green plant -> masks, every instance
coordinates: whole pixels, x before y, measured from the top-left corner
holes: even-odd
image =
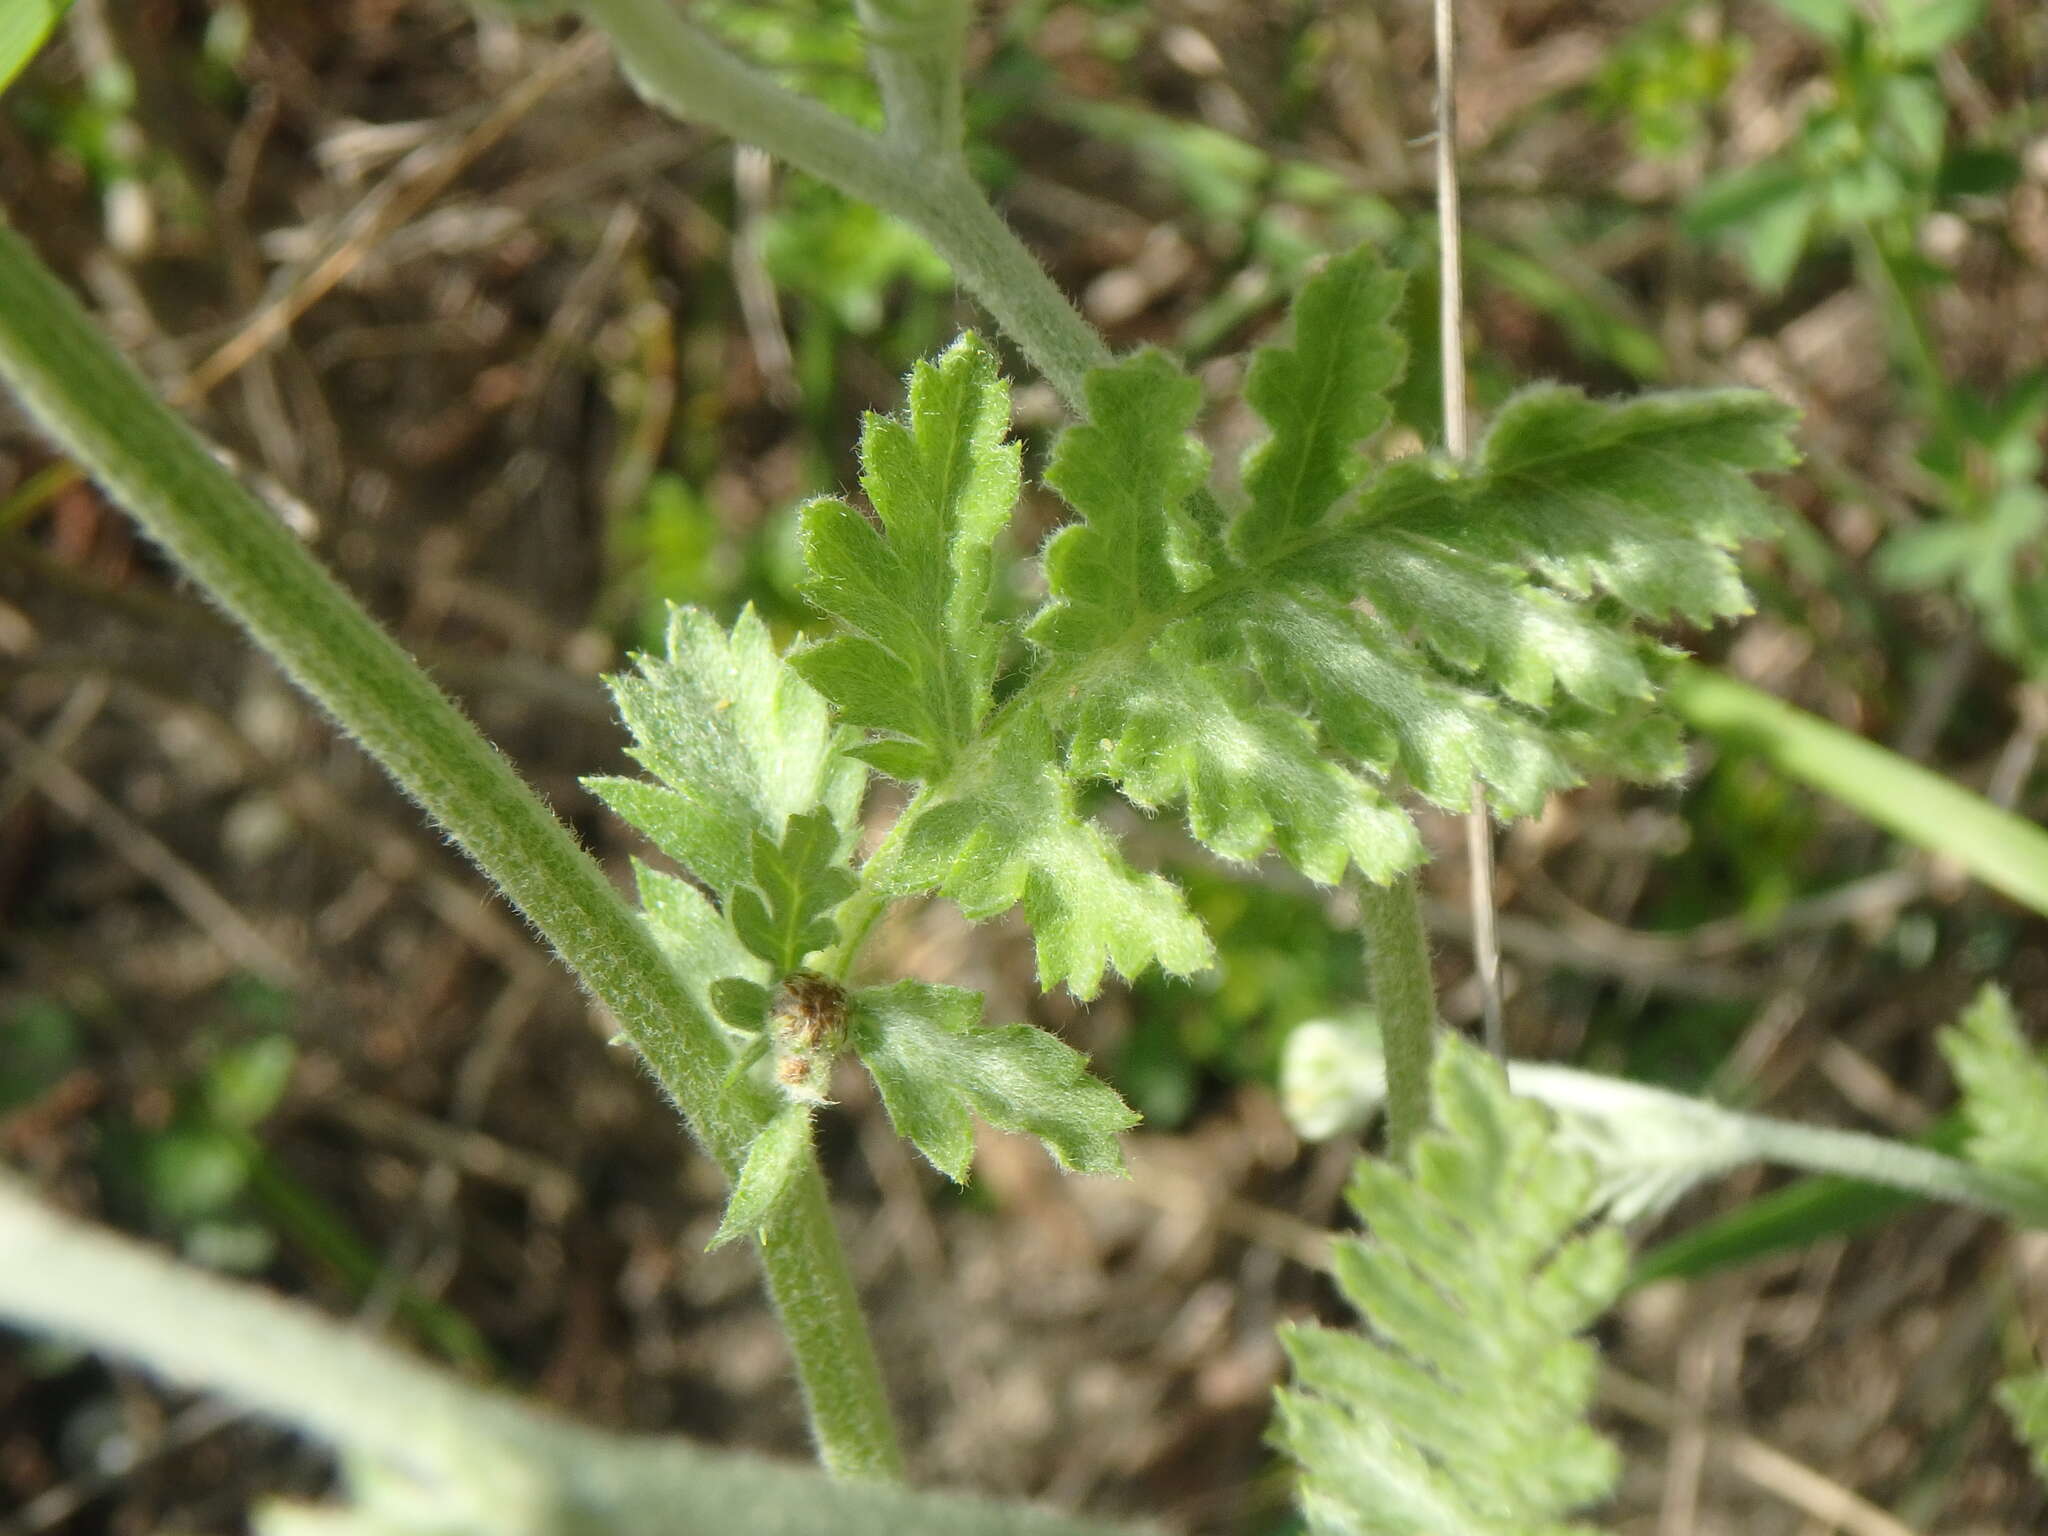
[[[1912,493],[1933,515],[1893,528],[1875,553],[1874,571],[1897,589],[1950,589],[1975,613],[1989,642],[2035,679],[2048,667],[2048,566],[2040,556],[2048,530],[2048,495],[2040,485],[2042,427],[2048,423],[2048,376],[2037,369],[1995,391],[1967,387],[1944,366],[1930,312],[1931,297],[1954,279],[1922,251],[1922,231],[1937,212],[1964,228],[1962,213],[2011,187],[2021,175],[2018,158],[1998,137],[1958,142],[1935,67],[1941,54],[1966,40],[1983,19],[1983,0],[1890,0],[1878,6],[1781,0],[1780,7],[1825,44],[1828,60],[1827,90],[1785,147],[1760,162],[1724,173],[1702,187],[1686,213],[1693,233],[1735,240],[1760,288],[1783,289],[1810,248],[1834,239],[1849,243],[1859,280],[1883,313],[1919,415]]]
[[[897,1129],[953,1179],[967,1174],[974,1117],[1037,1136],[1068,1167],[1111,1172],[1130,1113],[1065,1044],[1026,1024],[985,1025],[973,992],[857,973],[863,944],[889,903],[940,895],[977,920],[1022,907],[1044,985],[1092,997],[1109,971],[1192,973],[1212,961],[1211,939],[1174,883],[1134,864],[1083,794],[1108,783],[1144,813],[1181,809],[1194,839],[1233,864],[1275,854],[1324,885],[1358,876],[1383,1055],[1392,1157],[1356,1183],[1378,1235],[1341,1262],[1378,1343],[1301,1332],[1283,1436],[1307,1468],[1311,1518],[1326,1529],[1519,1530],[1562,1519],[1608,1481],[1607,1458],[1583,1427],[1589,1356],[1570,1340],[1621,1283],[1617,1239],[1570,1237],[1595,1190],[1595,1165],[1459,1046],[1436,1053],[1436,1004],[1413,878],[1423,848],[1404,798],[1462,812],[1479,784],[1502,816],[1526,815],[1592,773],[1664,781],[1683,766],[1665,690],[1681,664],[1650,626],[1715,623],[1747,609],[1735,548],[1774,526],[1752,475],[1790,464],[1789,412],[1752,391],[1687,392],[1612,403],[1544,385],[1510,399],[1471,455],[1366,459],[1403,363],[1397,279],[1365,252],[1335,257],[1299,289],[1288,340],[1257,350],[1244,391],[1264,430],[1233,498],[1211,489],[1199,383],[1163,351],[1113,359],[981,198],[961,151],[961,8],[947,0],[872,0],[861,7],[886,126],[871,133],[736,60],[660,0],[582,0],[646,95],[746,137],[916,228],[1073,407],[1044,476],[1074,515],[1038,556],[1044,602],[1013,620],[996,612],[997,543],[1022,487],[994,354],[972,335],[914,371],[903,415],[868,419],[861,464],[873,515],[834,499],[804,509],[805,594],[833,628],[784,654],[751,610],[729,627],[687,608],[613,690],[651,780],[603,778],[591,786],[691,877],[641,868],[636,914],[480,737],[119,361],[16,235],[0,230],[0,369],[32,413],[457,840],[600,998],[734,1187],[716,1242],[755,1238],[828,1469],[873,1484],[901,1475],[892,1421],[834,1232],[810,1136],[841,1055],[859,1058]],[[518,1411],[61,1221],[0,1185],[0,1309],[40,1326],[66,1328],[328,1435],[352,1452],[353,1530],[655,1529],[682,1515],[709,1528],[1072,1530],[1047,1518],[859,1486],[822,1501],[809,1480],[674,1446],[623,1446]],[[859,804],[875,771],[906,786],[907,803],[879,847],[856,862]],[[2033,1174],[2009,1167],[1996,1179],[1905,1182],[2031,1211]],[[1488,1404],[1461,1443],[1445,1384]],[[1456,1317],[1415,1304],[1470,1281]],[[258,1337],[223,1347],[238,1312],[262,1319]],[[400,1394],[421,1402],[421,1435],[387,1408]],[[1407,1508],[1380,1509],[1386,1486],[1415,1494]],[[1936,1166],[1894,1148],[1893,1168]]]

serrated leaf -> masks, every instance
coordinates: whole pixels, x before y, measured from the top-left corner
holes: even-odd
[[[2048,1189],[2048,1060],[2031,1046],[2021,1032],[2011,1002],[2002,989],[1987,983],[1954,1025],[1942,1031],[1938,1041],[1963,1092],[1962,1111],[1969,1131],[1964,1149],[1967,1159],[1980,1167],[2012,1175]]]
[[[859,887],[856,878],[840,862],[841,835],[829,812],[821,809],[790,817],[780,844],[756,831],[752,847],[752,883],[732,891],[726,911],[735,933],[751,952],[768,962],[773,973],[783,976],[797,969],[805,955],[837,941],[832,912]]]
[[[1323,755],[1307,719],[1254,698],[1246,676],[1212,667],[1164,642],[1137,665],[1096,676],[1075,719],[1070,765],[1076,773],[1110,779],[1147,811],[1184,801],[1190,829],[1205,845],[1230,858],[1251,861],[1274,847],[1312,879],[1334,885],[1354,860],[1369,878],[1385,881],[1421,861],[1422,849],[1412,821],[1370,782]]]
[[[787,818],[825,806],[844,836],[854,828],[865,770],[838,750],[841,743],[822,698],[777,655],[765,624],[749,605],[727,635],[705,612],[681,607],[672,610],[665,657],[637,656],[637,672],[609,679],[611,691],[636,741],[631,754],[662,783],[599,777],[583,781],[613,809],[723,895],[752,879],[754,835],[780,840]]]
[[[767,978],[767,967],[738,941],[727,924],[703,893],[677,877],[656,871],[636,860],[632,863],[644,920],[665,957],[702,1007],[720,1017],[716,987],[725,978],[741,978],[759,987]]]
[[[1067,428],[1058,439],[1045,479],[1084,519],[1065,526],[1048,542],[1042,557],[1051,598],[1032,623],[1030,636],[1053,654],[1085,656],[1123,638],[1137,622],[1168,612],[1179,598],[1196,539],[1181,509],[1208,476],[1208,455],[1188,433],[1201,404],[1201,386],[1162,353],[1147,351],[1087,376],[1089,421]]]
[[[1241,553],[1254,554],[1315,523],[1364,473],[1358,450],[1391,416],[1385,394],[1401,374],[1406,344],[1392,321],[1401,295],[1402,280],[1363,249],[1335,259],[1305,285],[1292,308],[1292,349],[1269,347],[1258,350],[1244,385],[1247,399],[1270,428],[1270,436],[1247,456],[1243,481],[1251,502],[1232,527],[1232,543]]]
[[[792,664],[837,706],[841,720],[894,738],[884,768],[894,776],[921,780],[941,770],[972,735],[986,710],[1002,632],[986,620],[991,580],[991,544],[1014,507],[1019,488],[1018,447],[1006,441],[1010,398],[990,352],[971,334],[962,336],[936,363],[919,363],[912,375],[907,420],[868,416],[862,438],[862,482],[881,526],[841,500],[815,500],[804,511],[805,597],[843,622],[847,631],[797,653]]]
[[[984,1026],[980,994],[911,980],[855,992],[849,1002],[851,1043],[874,1079],[893,1125],[951,1180],[965,1182],[972,1158],[974,1114],[997,1128],[1038,1137],[1062,1166],[1082,1173],[1123,1173],[1123,1161],[1116,1137],[1139,1121],[1109,1086],[1088,1073],[1087,1058],[1044,1031],[1028,1025]]]
[[[1103,830],[1080,814],[1073,783],[1055,756],[1044,723],[1019,718],[977,759],[976,772],[917,802],[905,815],[887,871],[892,889],[905,893],[934,888],[955,902],[970,920],[988,919],[1021,902],[1034,934],[1040,986],[1064,985],[1083,1000],[1096,994],[1108,965],[1131,977],[1155,963],[1176,974],[1189,974],[1211,964],[1214,950],[1177,889],[1163,878],[1132,869]]]
[[[1456,1036],[1445,1036],[1434,1072],[1435,1126],[1416,1141],[1411,1167],[1361,1162],[1347,1197],[1372,1234],[1336,1245],[1336,1282],[1365,1325],[1358,1333],[1303,1326],[1283,1335],[1294,1383],[1279,1394],[1278,1440],[1302,1467],[1302,1503],[1313,1531],[1331,1536],[1556,1536],[1585,1529],[1565,1522],[1571,1511],[1605,1495],[1615,1479],[1615,1451],[1586,1424],[1598,1360],[1578,1334],[1614,1302],[1626,1273],[1626,1248],[1612,1227],[1576,1234],[1593,1182],[1586,1161],[1562,1148],[1542,1107],[1511,1096],[1499,1067]]]
[[[1191,435],[1203,391],[1166,356],[1145,351],[1089,375],[1088,417],[1058,438],[1047,477],[1077,514],[1045,547],[1046,601],[1026,629],[1037,649],[1017,690],[941,765],[909,725],[862,702],[875,674],[843,649],[813,672],[850,717],[887,733],[855,751],[920,785],[881,859],[876,881],[899,895],[936,888],[979,920],[1021,901],[1038,937],[1040,979],[1092,995],[1106,967],[1188,969],[1206,962],[1209,948],[1172,888],[1131,871],[1099,827],[1078,816],[1080,786],[1105,779],[1147,811],[1181,804],[1198,839],[1233,860],[1276,850],[1316,880],[1336,880],[1350,864],[1385,881],[1421,858],[1420,841],[1379,780],[1463,810],[1476,778],[1502,814],[1526,814],[1594,770],[1658,780],[1682,767],[1675,724],[1657,709],[1652,675],[1669,654],[1629,629],[1633,621],[1703,623],[1748,609],[1733,549],[1776,525],[1750,474],[1791,462],[1786,408],[1750,391],[1664,395],[1611,406],[1561,388],[1532,389],[1507,405],[1468,466],[1420,457],[1368,474],[1359,445],[1386,417],[1384,389],[1399,368],[1392,281],[1363,255],[1340,258],[1304,288],[1288,346],[1260,352],[1250,394],[1271,432],[1247,463],[1248,506],[1230,521],[1204,489],[1206,452]],[[856,581],[879,539],[864,527],[841,542],[813,541],[821,586]]]
[[[811,1110],[809,1105],[791,1100],[772,1117],[752,1142],[731,1192],[720,1224],[707,1246],[714,1250],[736,1239],[755,1235],[771,1222],[802,1169],[810,1148]]]
[[[1752,473],[1789,467],[1795,458],[1786,435],[1792,411],[1766,394],[1740,390],[1671,392],[1618,403],[1594,402],[1575,389],[1539,385],[1509,401],[1486,434],[1470,472],[1411,478],[1365,499],[1354,524],[1363,545],[1399,533],[1511,569],[1529,571],[1569,597],[1609,594],[1637,617],[1660,623],[1677,617],[1700,626],[1748,612],[1751,606],[1732,552],[1745,540],[1768,538],[1777,520]]]

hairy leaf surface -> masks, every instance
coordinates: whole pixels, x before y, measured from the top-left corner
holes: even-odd
[[[1567,1536],[1587,1528],[1567,1523],[1570,1513],[1607,1494],[1617,1473],[1615,1452],[1585,1421],[1598,1373],[1594,1350],[1576,1336],[1614,1302],[1626,1273],[1626,1248],[1613,1227],[1575,1235],[1594,1185],[1588,1164],[1559,1144],[1545,1109],[1510,1095],[1500,1067],[1456,1036],[1445,1036],[1434,1072],[1435,1125],[1415,1142],[1412,1169],[1373,1160],[1360,1163],[1347,1198],[1372,1235],[1339,1242],[1334,1259],[1337,1284],[1365,1324],[1360,1332],[1298,1326],[1282,1336],[1293,1367],[1293,1386],[1280,1391],[1277,1439],[1302,1467],[1302,1504],[1318,1536]]]
[[[858,881],[841,863],[842,833],[823,807],[790,818],[780,844],[756,831],[752,847],[752,882],[731,892],[727,912],[735,933],[750,951],[768,962],[774,974],[785,975],[797,969],[806,954],[830,946],[838,937],[831,913],[857,889]]]
[[[672,609],[665,657],[637,656],[637,671],[610,679],[611,691],[636,742],[630,751],[660,782],[594,776],[583,782],[612,808],[723,895],[753,880],[756,833],[780,844],[788,818],[824,806],[844,837],[853,829],[866,772],[838,750],[842,742],[823,701],[778,655],[764,623],[749,605],[728,635],[709,615],[690,607]]]
[[[811,1106],[792,1100],[783,1105],[752,1142],[733,1187],[719,1226],[706,1247],[716,1249],[736,1239],[754,1235],[771,1221],[802,1169],[810,1146]]]
[[[1476,779],[1503,815],[1529,814],[1594,771],[1656,781],[1683,768],[1677,727],[1655,708],[1654,673],[1666,654],[1633,623],[1710,623],[1748,607],[1733,550],[1774,525],[1751,475],[1791,463],[1787,408],[1753,391],[1671,394],[1612,405],[1549,386],[1510,400],[1467,465],[1419,455],[1373,471],[1362,456],[1401,364],[1394,279],[1362,252],[1333,261],[1302,290],[1290,340],[1256,354],[1246,392],[1269,431],[1245,462],[1243,506],[1220,514],[1206,489],[1207,453],[1193,434],[1203,391],[1163,353],[1140,352],[1088,377],[1088,418],[1059,435],[1046,477],[1075,513],[1044,549],[1045,603],[1022,629],[1031,647],[1015,689],[992,706],[986,664],[998,643],[984,623],[987,543],[1013,480],[985,355],[964,343],[920,376],[907,421],[870,426],[868,475],[885,533],[844,509],[817,512],[814,592],[852,631],[805,653],[804,668],[846,719],[880,733],[864,755],[920,786],[879,864],[880,882],[892,891],[940,890],[977,919],[1022,901],[1038,938],[1040,979],[1090,996],[1107,968],[1188,970],[1210,952],[1175,889],[1128,867],[1102,827],[1080,816],[1081,790],[1103,780],[1147,812],[1182,807],[1194,837],[1231,860],[1277,852],[1316,881],[1335,882],[1352,866],[1382,882],[1421,861],[1421,840],[1394,798],[1404,791],[1462,810]],[[980,473],[936,446],[972,442]],[[932,636],[962,636],[953,674]]]
[[[1111,1088],[1088,1072],[1087,1058],[1045,1031],[1025,1024],[991,1027],[981,1024],[982,1000],[977,993],[910,980],[853,993],[849,1013],[853,1046],[875,1080],[893,1125],[951,1180],[965,1182],[972,1157],[974,1113],[996,1128],[1037,1136],[1064,1167],[1083,1173],[1122,1173],[1123,1161],[1116,1137],[1139,1121]]]
[[[1108,964],[1133,977],[1155,962],[1178,974],[1200,970],[1211,962],[1214,949],[1176,887],[1159,876],[1134,870],[1101,827],[1080,813],[1074,781],[1055,757],[1049,733],[1037,718],[1023,714],[979,754],[973,775],[959,774],[906,811],[886,873],[897,891],[939,890],[974,921],[993,917],[1021,903],[1033,931],[1041,986],[1067,985],[1078,997],[1094,996]]]
[[[808,599],[843,622],[847,630],[795,654],[793,664],[837,705],[842,720],[884,733],[886,739],[867,755],[893,777],[924,780],[943,768],[972,736],[986,709],[1002,631],[985,620],[990,594],[992,541],[1011,515],[1019,490],[1018,447],[1006,442],[1010,398],[990,352],[968,333],[934,363],[920,362],[912,374],[906,419],[867,416],[861,443],[862,483],[881,526],[842,500],[815,500],[803,512]]]

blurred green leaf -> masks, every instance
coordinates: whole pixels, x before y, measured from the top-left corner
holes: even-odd
[[[1829,795],[1910,842],[1956,860],[1974,876],[2039,913],[2048,916],[2048,829],[2015,815],[1903,757],[1733,679],[1693,664],[1674,666],[1667,683],[1667,702],[1691,725],[1729,749],[1756,754],[1780,772]]]
[[[1831,43],[1840,44],[1847,40],[1858,19],[1855,0],[1773,0],[1778,9]]]
[[[58,22],[69,8],[71,0],[0,0],[0,91],[4,91],[37,54]]]
[[[1941,1031],[1940,1046],[1963,1092],[1962,1115],[1968,1130],[1964,1151],[1969,1160],[1980,1167],[2013,1174],[2048,1187],[2048,1061],[2023,1035],[2009,998],[2001,988],[1987,983],[1954,1025]]]
[[[208,1063],[199,1086],[207,1112],[219,1123],[241,1129],[253,1129],[278,1105],[287,1087],[296,1057],[296,1046],[284,1035],[268,1035],[223,1049]]]
[[[64,1007],[46,1000],[32,1000],[13,1009],[0,1027],[0,1115],[35,1101],[78,1063],[82,1044],[76,1024]]]
[[[1904,60],[1918,60],[1931,57],[1960,38],[1983,19],[1984,0],[1885,0],[1884,5],[1889,41],[1894,56]]]
[[[179,1125],[144,1138],[139,1144],[139,1170],[150,1205],[159,1218],[172,1228],[183,1228],[226,1211],[248,1184],[248,1170],[241,1145],[226,1128],[204,1123]]]

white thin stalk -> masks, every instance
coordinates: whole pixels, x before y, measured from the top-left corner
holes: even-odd
[[[1439,228],[1440,305],[1439,310],[1442,404],[1446,453],[1460,462],[1470,455],[1469,407],[1463,334],[1462,231],[1456,156],[1456,32],[1453,0],[1434,0],[1436,95],[1435,130],[1435,174]],[[1484,787],[1476,778],[1471,785],[1471,804],[1464,817],[1474,955],[1487,1050],[1504,1061],[1506,1048],[1499,978],[1499,949],[1496,929],[1492,827]]]

